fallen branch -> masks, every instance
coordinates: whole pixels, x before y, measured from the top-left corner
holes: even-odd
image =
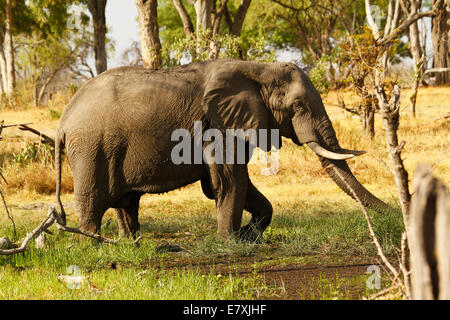
[[[3,119],[2,122],[0,124],[1,127],[3,128],[18,127],[26,125],[32,124],[31,122],[27,123],[19,124],[1,125],[5,122],[4,121]],[[1,134],[1,129],[0,132]]]
[[[120,239],[115,240],[103,237],[100,235],[95,233],[87,232],[81,230],[77,228],[75,228],[67,227],[62,220],[61,216],[54,209],[54,217],[56,221],[57,227],[58,229],[62,231],[80,234],[94,239],[99,241],[111,244],[117,244]]]
[[[27,247],[31,240],[35,239],[37,237],[54,223],[56,220],[55,218],[56,210],[54,207],[50,207],[48,213],[48,215],[40,225],[36,228],[29,234],[27,235],[20,246],[21,247],[9,249],[2,250],[4,249],[0,249],[0,255],[10,255],[23,252],[25,251]]]
[[[19,130],[25,131],[29,131],[41,137],[41,143],[50,145],[54,147],[55,145],[55,140],[47,135],[44,134],[37,130],[32,128],[25,124],[23,124],[19,126]]]
[[[112,239],[106,238],[100,235],[95,233],[85,232],[77,228],[71,228],[59,223],[57,223],[57,228],[62,231],[68,232],[75,233],[86,236],[92,238],[101,242],[112,244],[116,244],[118,243],[120,239],[114,240],[116,239]]]
[[[446,72],[450,71],[450,68],[430,68],[432,69],[427,69],[424,73],[424,74],[433,73],[437,73]]]
[[[0,255],[10,255],[18,253],[24,252],[31,241],[36,238],[44,232],[48,232],[47,229],[55,223],[56,223],[58,229],[67,232],[75,233],[89,237],[101,242],[112,244],[117,244],[120,239],[115,240],[103,237],[98,234],[87,232],[81,231],[80,229],[68,227],[63,224],[62,219],[56,210],[54,206],[50,206],[48,212],[47,216],[42,223],[29,234],[25,238],[20,246],[16,245],[15,244],[16,248],[6,249],[0,249]]]
[[[444,116],[436,117],[435,116],[434,120],[440,120],[450,118],[450,112],[447,112]]]

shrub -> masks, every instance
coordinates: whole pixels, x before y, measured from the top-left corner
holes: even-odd
[[[48,145],[35,142],[31,143],[27,143],[18,153],[13,153],[12,163],[16,164],[22,167],[34,162],[35,163],[39,162],[45,164],[54,164],[54,152],[53,148]]]
[[[41,194],[51,194],[55,192],[56,186],[56,173],[53,167],[40,162],[35,162],[24,166],[10,166],[3,170],[4,177],[7,177],[8,184],[3,187],[9,192],[16,192],[20,190],[22,192],[31,192]],[[67,163],[65,162],[62,167],[62,174],[61,189],[63,193],[69,193],[73,192],[73,179],[71,171]]]
[[[329,79],[328,78],[327,74],[328,72],[327,65],[331,58],[327,55],[323,55],[318,61],[316,65],[313,69],[311,69],[309,76],[316,89],[318,90],[320,94],[327,94],[330,88],[331,84]]]

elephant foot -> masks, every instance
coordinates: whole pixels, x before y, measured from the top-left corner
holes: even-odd
[[[90,214],[91,215],[86,215],[80,216],[79,221],[80,229],[82,232],[94,234],[100,234],[101,228],[101,216]]]
[[[131,237],[135,240],[137,238],[140,227],[140,225],[137,219],[132,219],[127,213],[124,209],[118,208],[116,209],[119,231],[119,237],[124,238]]]
[[[100,227],[93,223],[90,223],[86,224],[81,224],[80,229],[82,232],[90,234],[100,234]]]

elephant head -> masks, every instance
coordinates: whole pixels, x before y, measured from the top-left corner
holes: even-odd
[[[364,205],[377,211],[391,210],[389,206],[372,194],[358,182],[348,166],[345,160],[365,152],[340,148],[335,131],[323,105],[320,95],[306,74],[294,64],[288,63],[274,63],[270,64],[249,62],[241,62],[222,60],[210,69],[206,81],[204,97],[204,110],[212,127],[221,128],[246,129],[279,129],[281,136],[289,138],[296,144],[301,146],[305,144],[316,153],[325,169],[332,179],[342,190],[353,198],[357,197]]]

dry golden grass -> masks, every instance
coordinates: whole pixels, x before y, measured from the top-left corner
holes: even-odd
[[[15,165],[11,167],[3,173],[7,176],[8,183],[5,187],[6,192],[16,192],[20,191],[41,194],[51,194],[55,193],[55,172],[54,168],[44,164],[45,163],[37,163],[23,167]],[[61,190],[65,193],[69,193],[73,192],[73,181],[71,172],[69,167],[67,164],[63,166],[62,173]]]

